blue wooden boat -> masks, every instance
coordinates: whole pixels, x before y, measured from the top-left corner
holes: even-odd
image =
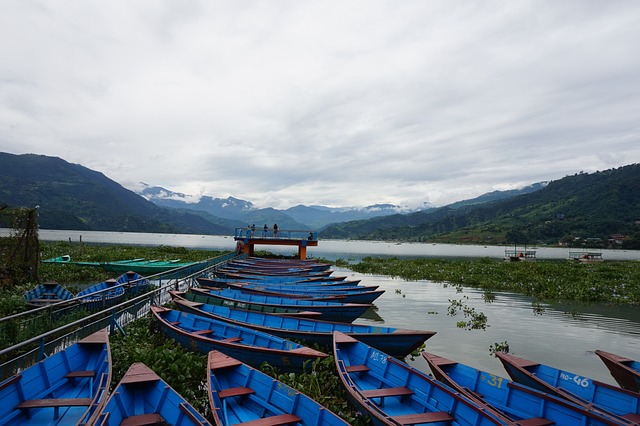
[[[210,294],[209,289],[193,288],[192,286],[187,294],[189,299],[191,293],[195,297],[194,301],[211,305],[228,307],[234,309],[243,310],[268,314],[273,314],[306,318],[318,318],[321,316],[321,312],[309,311],[304,311],[297,308],[295,309],[290,309],[277,306],[268,306],[264,305],[248,304],[244,302],[238,302],[221,299]]]
[[[499,358],[510,377],[516,382],[565,399],[574,403],[591,409],[608,416],[618,416],[619,424],[640,424],[640,394],[596,381],[586,377],[518,357],[508,353],[496,352],[496,356]]]
[[[625,389],[636,392],[640,392],[640,362],[629,358],[600,350],[596,350],[595,352],[608,368],[612,376],[620,386]]]
[[[238,290],[244,293],[268,296],[272,296],[313,300],[317,300],[336,301],[342,303],[354,303],[371,304],[384,293],[384,290],[369,290],[365,287],[359,287],[361,290],[344,290],[336,289],[329,291],[323,290],[317,291],[293,288],[285,289],[272,288],[256,286],[246,286],[229,284],[228,288]]]
[[[168,336],[186,348],[206,354],[212,350],[217,350],[255,367],[259,367],[264,362],[280,370],[290,372],[301,372],[311,367],[311,362],[319,358],[326,358],[327,354],[279,337],[245,327],[238,326],[227,322],[170,309],[152,306],[151,310],[162,331]]]
[[[25,300],[28,305],[34,307],[46,306],[52,304],[73,299],[74,295],[65,288],[56,282],[52,281],[46,281],[29,291],[25,292],[24,297]]]
[[[282,425],[291,424],[307,426],[327,426],[348,425],[348,423],[332,412],[304,394],[273,378],[235,359],[217,351],[211,351],[208,355],[208,394],[215,424],[219,426],[228,426],[240,424],[255,424],[250,422],[260,421],[265,425]]]
[[[233,284],[262,286],[287,286],[291,287],[296,286],[311,286],[325,288],[333,286],[348,287],[357,288],[361,280],[335,280],[331,281],[327,280],[311,280],[289,281],[276,280],[272,281],[268,280],[252,280],[236,278],[202,277],[198,277],[197,281],[203,286],[215,288],[227,288],[229,283]]]
[[[41,425],[80,424],[93,424],[101,408],[106,402],[111,379],[112,367],[107,329],[103,329],[83,339],[61,351],[54,354],[0,383],[0,425],[11,425],[34,424]]]
[[[134,363],[129,368],[115,389],[104,407],[96,424],[101,426],[130,425],[151,425],[155,424],[170,425],[211,425],[208,421],[198,412],[180,395],[154,372],[143,363]]]
[[[128,271],[133,270],[146,276],[163,272],[182,267],[192,266],[198,262],[180,262],[180,260],[151,260],[140,258],[116,261],[97,262],[85,261],[72,261],[70,255],[66,255],[49,259],[41,261],[44,263],[65,265],[70,264],[85,267],[98,267],[103,269],[107,272],[117,273],[122,274]]]
[[[463,426],[476,426],[508,424],[475,403],[434,379],[402,362],[343,333],[335,332],[333,348],[338,374],[345,387],[348,397],[360,412],[368,413],[374,425],[413,425],[422,424]]]
[[[403,358],[419,348],[426,340],[436,334],[432,331],[411,330],[387,327],[324,321],[275,315],[239,310],[221,306],[210,305],[201,302],[201,297],[193,293],[178,292],[170,291],[171,295],[178,310],[222,321],[272,334],[289,340],[302,341],[309,345],[317,344],[322,346],[331,347],[333,338],[333,331],[341,331],[392,356]]]
[[[125,294],[125,290],[124,285],[119,283],[116,279],[112,278],[89,287],[86,289],[78,293],[76,297],[80,299],[80,303],[87,309],[92,311],[106,308],[117,304],[124,300]]]
[[[272,275],[262,275],[246,273],[231,272],[218,269],[210,273],[213,278],[218,278],[239,279],[245,281],[257,281],[280,282],[280,283],[302,281],[341,281],[346,279],[346,276],[337,277],[324,275],[309,275],[305,276],[295,275],[282,275],[278,276]]]
[[[290,309],[298,309],[302,311],[315,311],[321,314],[318,319],[333,321],[352,322],[363,314],[372,305],[368,304],[358,304],[313,300],[306,300],[296,299],[274,296],[267,296],[248,294],[235,290],[227,289],[215,290],[208,290],[208,295],[232,302],[240,302],[255,305],[278,307]]]
[[[575,426],[594,425],[601,426],[615,424],[617,420],[603,417],[598,412],[590,412],[583,407],[570,402],[513,382],[505,378],[426,352],[421,353],[429,365],[434,377],[454,390],[466,396],[480,405],[488,404],[486,409],[491,410],[496,416],[504,418],[505,422],[517,422],[526,424]]]
[[[317,271],[324,271],[329,269],[332,265],[328,263],[317,262],[309,260],[297,260],[289,259],[285,260],[279,259],[255,258],[248,258],[250,259],[238,260],[238,259],[230,261],[229,264],[233,266],[258,268],[263,269],[281,269],[292,268],[309,269]]]
[[[119,276],[116,280],[119,284],[124,284],[125,289],[126,293],[134,296],[145,292],[149,290],[151,286],[150,281],[141,275],[136,272],[132,271],[128,271],[123,274]]]
[[[314,283],[286,283],[282,284],[257,282],[226,282],[223,288],[247,288],[261,290],[269,290],[294,293],[321,292],[339,292],[372,291],[377,290],[379,286],[362,286],[355,284],[339,282],[322,284]],[[208,281],[203,280],[204,284]]]

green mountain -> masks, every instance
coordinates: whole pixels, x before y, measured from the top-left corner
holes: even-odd
[[[39,227],[46,229],[95,230],[134,232],[228,234],[234,230],[213,223],[205,218],[189,212],[160,208],[100,173],[76,164],[69,163],[59,158],[33,154],[17,155],[0,152],[0,206],[19,207],[38,207]]]
[[[570,244],[606,245],[613,235],[624,235],[628,237],[626,245],[630,247],[640,240],[640,164],[635,164],[590,174],[581,173],[548,183],[545,187],[536,191],[502,200],[491,201],[477,205],[473,203],[459,204],[403,216],[391,216],[364,221],[349,222],[330,226],[322,230],[322,238],[387,239],[422,241],[468,242],[490,244],[503,243],[556,244],[561,241]]]

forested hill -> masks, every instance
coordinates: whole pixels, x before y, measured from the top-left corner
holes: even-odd
[[[69,163],[59,158],[33,154],[17,155],[0,153],[0,207],[38,207],[39,227],[47,229],[90,230],[179,233],[218,233],[227,234],[227,230],[195,214],[160,208],[100,173],[76,164]]]
[[[323,238],[382,239],[391,239],[417,241],[437,241],[487,243],[543,243],[556,244],[561,241],[575,244],[606,245],[612,235],[619,234],[628,236],[627,247],[638,245],[640,224],[640,164],[626,166],[590,174],[581,173],[551,182],[544,188],[528,194],[475,206],[449,207],[403,216],[392,216],[365,221],[349,222],[330,226],[322,231]]]

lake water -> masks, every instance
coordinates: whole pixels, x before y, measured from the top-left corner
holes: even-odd
[[[334,268],[334,275],[346,275],[351,279],[362,279],[362,285],[377,285],[386,292],[375,302],[375,308],[356,322],[414,329],[433,330],[438,333],[427,342],[427,350],[437,354],[501,376],[506,376],[500,362],[489,354],[490,345],[507,341],[513,354],[599,380],[614,384],[607,370],[593,351],[599,349],[640,360],[640,308],[627,306],[583,305],[553,303],[544,305],[544,313],[539,314],[534,311],[531,298],[509,293],[497,293],[494,303],[485,303],[481,292],[466,288],[459,294],[454,286],[426,281],[407,281],[385,276],[361,274],[343,268]],[[365,256],[430,257],[486,257],[503,258],[504,247],[348,241],[320,241],[318,247],[308,247],[308,256],[357,261]],[[235,244],[232,237],[215,236],[39,230],[40,239],[52,241],[79,241],[101,243],[180,246],[190,248],[233,250]],[[456,322],[464,319],[460,315],[453,317],[447,315],[450,300],[459,300],[466,296],[465,303],[486,314],[489,327],[485,330],[468,331],[456,327]],[[605,260],[640,260],[640,251],[602,250]],[[566,248],[536,248],[538,259],[565,259],[569,253]],[[296,249],[289,247],[267,246],[268,251],[284,254],[294,254]],[[406,361],[422,370],[429,372],[426,362],[420,358]]]

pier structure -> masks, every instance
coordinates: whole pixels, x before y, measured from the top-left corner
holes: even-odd
[[[285,245],[298,247],[298,256],[300,260],[305,260],[307,255],[307,247],[316,247],[318,244],[318,235],[316,231],[308,230],[292,230],[278,229],[276,236],[270,227],[265,233],[263,228],[256,227],[255,230],[249,228],[235,228],[234,239],[237,244],[238,253],[244,253],[250,256],[254,256],[255,245],[259,244],[266,245]]]

